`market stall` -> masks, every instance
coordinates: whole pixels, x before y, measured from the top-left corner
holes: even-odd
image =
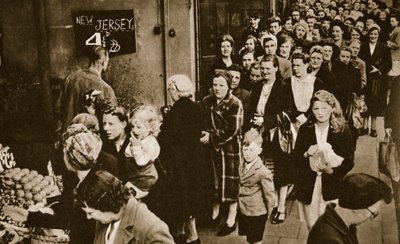
[[[69,243],[68,231],[66,230],[37,228],[27,227],[25,223],[26,219],[20,216],[26,216],[30,212],[40,212],[48,214],[54,214],[54,212],[50,207],[57,203],[57,198],[61,193],[62,185],[61,187],[59,178],[54,175],[50,161],[48,167],[48,175],[39,174],[36,170],[32,170],[27,168],[22,169],[17,166],[10,148],[0,144],[0,239],[0,243],[31,243],[35,244],[54,243]]]

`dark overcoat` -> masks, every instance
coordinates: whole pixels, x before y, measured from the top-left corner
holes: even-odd
[[[317,221],[310,231],[307,241],[307,244],[320,244],[324,243],[347,244],[358,244],[356,233],[356,228],[353,226],[349,228],[342,218],[338,215],[334,209],[334,204],[329,204],[326,208],[325,212]]]
[[[289,85],[280,79],[279,79],[274,82],[267,102],[265,106],[264,117],[264,132],[263,137],[264,141],[263,150],[263,158],[268,161],[270,160],[274,162],[274,180],[276,187],[285,185],[291,182],[293,168],[290,163],[289,156],[284,154],[280,148],[277,138],[278,133],[275,133],[274,140],[270,139],[269,131],[277,126],[277,115],[283,112],[283,111],[289,114],[292,109],[293,102],[289,87]],[[248,114],[246,116],[246,129],[251,128],[250,121],[255,116],[263,85],[263,83],[257,83],[250,97],[250,105]]]
[[[168,192],[163,200],[168,217],[168,221],[176,221],[182,223],[199,212],[199,207],[204,200],[203,196],[204,190],[204,173],[207,169],[204,163],[202,145],[200,141],[202,126],[202,112],[200,104],[192,101],[188,98],[180,98],[172,107],[170,111],[165,116],[158,139],[161,146],[160,159],[167,173],[167,178]]]
[[[309,159],[304,157],[304,153],[308,150],[311,145],[317,144],[317,141],[315,131],[315,124],[307,122],[301,126],[299,130],[293,155],[294,164],[296,165],[295,186],[296,198],[301,202],[305,204],[311,204],[312,196],[317,175],[318,174],[310,169]],[[327,142],[331,145],[334,152],[338,155],[344,158],[344,159],[341,165],[333,169],[333,174],[322,173],[322,195],[324,200],[327,201],[335,199],[338,197],[339,183],[344,177],[354,166],[354,154],[350,132],[346,126],[343,132],[335,133],[330,126],[328,133]]]
[[[367,80],[367,85],[365,89],[366,102],[368,109],[367,113],[372,116],[378,116],[383,115],[386,107],[387,82],[387,78],[386,74],[391,70],[392,66],[392,62],[390,50],[386,45],[378,41],[374,50],[373,54],[371,55],[369,44],[368,42],[363,43],[361,47],[359,57],[366,62]],[[377,68],[379,72],[370,73],[373,69],[373,67]]]

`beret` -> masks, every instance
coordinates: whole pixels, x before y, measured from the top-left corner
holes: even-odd
[[[381,180],[375,177],[365,174],[359,173],[354,174],[350,174],[345,177],[341,183],[339,187],[338,202],[341,207],[351,209],[362,209],[367,208],[379,201],[383,199],[387,203],[391,202],[392,196],[390,187],[385,183]]]

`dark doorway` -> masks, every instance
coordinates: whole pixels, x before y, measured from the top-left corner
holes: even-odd
[[[240,40],[242,33],[249,24],[248,20],[249,12],[256,10],[263,14],[262,15],[260,26],[265,24],[265,18],[272,15],[271,5],[271,1],[265,0],[198,0],[198,51],[199,59],[198,58],[199,73],[198,77],[199,81],[198,87],[201,91],[210,83],[211,67],[215,61],[218,50],[217,41],[222,34],[229,34],[235,39],[235,49],[236,51],[240,49]]]

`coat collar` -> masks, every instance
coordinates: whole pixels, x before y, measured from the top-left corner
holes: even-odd
[[[139,204],[140,204],[134,197],[130,197],[126,205],[125,210],[122,217],[121,222],[116,234],[116,238],[114,242],[115,243],[123,243],[127,242],[121,240],[130,240],[134,238],[135,234],[132,230],[136,226],[134,225],[138,210]]]
[[[349,228],[342,219],[336,212],[334,209],[336,205],[337,204],[332,203],[327,205],[325,215],[324,213],[323,217],[326,221],[328,223],[339,232],[344,236],[345,236],[349,239],[350,243],[358,243],[355,232],[356,228]]]
[[[240,171],[241,179],[242,181],[254,175],[257,170],[258,170],[262,167],[263,163],[260,157],[258,157],[256,161],[252,167],[244,174],[242,173],[246,165],[243,161],[241,168],[240,166]]]

